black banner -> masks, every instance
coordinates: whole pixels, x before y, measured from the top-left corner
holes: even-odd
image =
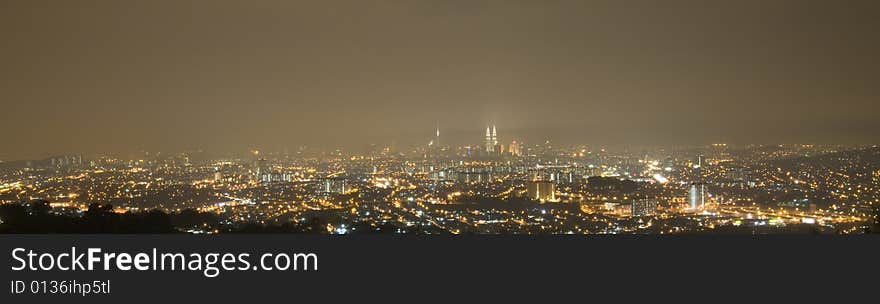
[[[880,246],[879,237],[783,236],[740,237],[680,236],[588,236],[526,236],[236,235],[204,236],[180,235],[2,235],[3,277],[7,284],[3,303],[46,302],[100,303],[178,301],[240,302],[261,299],[309,301],[378,300],[405,302],[427,299],[545,300],[561,296],[588,299],[608,298],[651,299],[697,295],[716,296],[720,293],[750,297],[759,291],[790,299],[812,294],[846,296],[868,293],[877,280],[860,278],[865,275],[876,276],[880,262],[876,255]],[[195,267],[171,269],[170,264],[184,265],[170,255],[163,270],[157,258],[165,254],[179,254]],[[90,250],[96,259],[88,271]]]

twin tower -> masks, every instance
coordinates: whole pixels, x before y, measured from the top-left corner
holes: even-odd
[[[498,142],[496,128],[493,124],[491,127],[487,126],[486,130],[485,141],[484,143],[486,152],[496,152],[496,147],[498,146]]]

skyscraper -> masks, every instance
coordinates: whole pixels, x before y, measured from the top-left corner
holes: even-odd
[[[691,183],[688,196],[689,202],[689,208],[693,210],[699,209],[703,207],[705,203],[706,192],[705,187],[705,183],[703,182],[702,171],[702,161],[703,157],[701,154],[698,158],[698,162],[695,167],[696,181]]]
[[[701,183],[691,183],[689,190],[689,208],[695,210],[703,207],[705,203],[705,185]]]
[[[259,182],[268,182],[271,171],[270,165],[267,159],[263,158],[258,158],[255,164],[255,180]]]
[[[323,189],[325,193],[344,194],[348,190],[346,186],[346,181],[344,178],[336,177],[329,177],[324,179],[324,185]]]
[[[555,200],[555,184],[549,181],[536,180],[528,182],[528,195],[530,199],[542,201]]]
[[[651,215],[655,214],[657,209],[658,203],[656,199],[648,198],[643,198],[641,199],[634,199],[631,206],[632,210],[631,211],[632,216],[644,216]]]
[[[511,155],[516,156],[521,156],[521,143],[519,143],[515,140],[513,140],[509,146],[508,150]]]
[[[495,132],[494,131],[494,127],[490,129],[490,126],[487,125],[485,139],[484,144],[486,153],[493,153],[495,150],[494,136]]]

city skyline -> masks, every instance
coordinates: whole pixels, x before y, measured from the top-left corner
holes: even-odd
[[[755,303],[777,294],[784,302],[876,296],[876,280],[860,279],[879,266],[880,241],[880,0],[0,0],[0,234],[9,302],[121,303],[136,302],[370,302],[469,301],[493,302],[604,301],[709,301],[726,296]]]
[[[235,156],[219,156],[204,152],[150,153],[129,157],[66,155],[43,160],[0,163],[0,232],[15,233],[55,232],[64,233],[218,233],[241,232],[451,234],[748,234],[851,234],[876,233],[880,211],[880,148],[876,146],[772,145],[762,146],[734,146],[722,143],[689,149],[638,151],[616,151],[593,147],[511,143],[506,149],[503,129],[490,125],[483,133],[484,143],[460,147],[436,146],[431,143],[400,152],[384,146],[367,153],[298,150],[280,154],[256,150]]]
[[[207,153],[216,157],[237,157],[257,152],[279,155],[291,154],[291,151],[308,152],[316,155],[330,153],[343,152],[348,155],[357,155],[370,154],[385,149],[391,149],[402,155],[416,156],[428,149],[445,149],[450,150],[470,148],[502,154],[509,154],[513,144],[518,149],[516,154],[527,145],[550,145],[562,148],[589,147],[596,150],[626,152],[644,151],[687,150],[699,149],[711,146],[721,145],[744,149],[759,147],[817,145],[813,142],[733,143],[721,141],[687,144],[657,143],[649,143],[630,145],[607,144],[571,141],[554,141],[551,136],[537,137],[520,136],[521,132],[511,135],[504,129],[504,136],[499,137],[497,124],[491,123],[486,125],[485,135],[477,135],[478,130],[467,130],[443,131],[444,135],[441,137],[441,129],[438,122],[430,135],[426,137],[425,132],[418,132],[411,138],[398,140],[392,139],[387,141],[366,143],[354,146],[338,143],[331,145],[316,146],[278,143],[263,146],[227,147],[213,150],[196,147],[174,150],[136,149],[120,152],[96,151],[71,151],[38,156],[26,159],[4,159],[0,158],[0,162],[16,162],[41,160],[74,155],[81,157],[85,155],[96,157],[110,156],[123,158],[146,154],[159,154],[172,155],[182,153]],[[845,144],[835,143],[820,143],[819,146],[836,147],[841,149],[878,146],[872,143]],[[457,133],[462,137],[454,137]]]

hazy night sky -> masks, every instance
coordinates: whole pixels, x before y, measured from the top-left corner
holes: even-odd
[[[486,123],[496,123],[502,142],[524,138],[527,143],[549,138],[557,142],[596,145],[693,145],[715,142],[744,143],[877,143],[880,139],[880,1],[390,1],[4,1],[0,2],[0,99],[2,103],[0,159],[36,158],[65,153],[152,151],[201,148],[221,152],[317,145],[356,148],[396,141],[402,146],[429,141],[438,120],[445,143],[480,143]]]

